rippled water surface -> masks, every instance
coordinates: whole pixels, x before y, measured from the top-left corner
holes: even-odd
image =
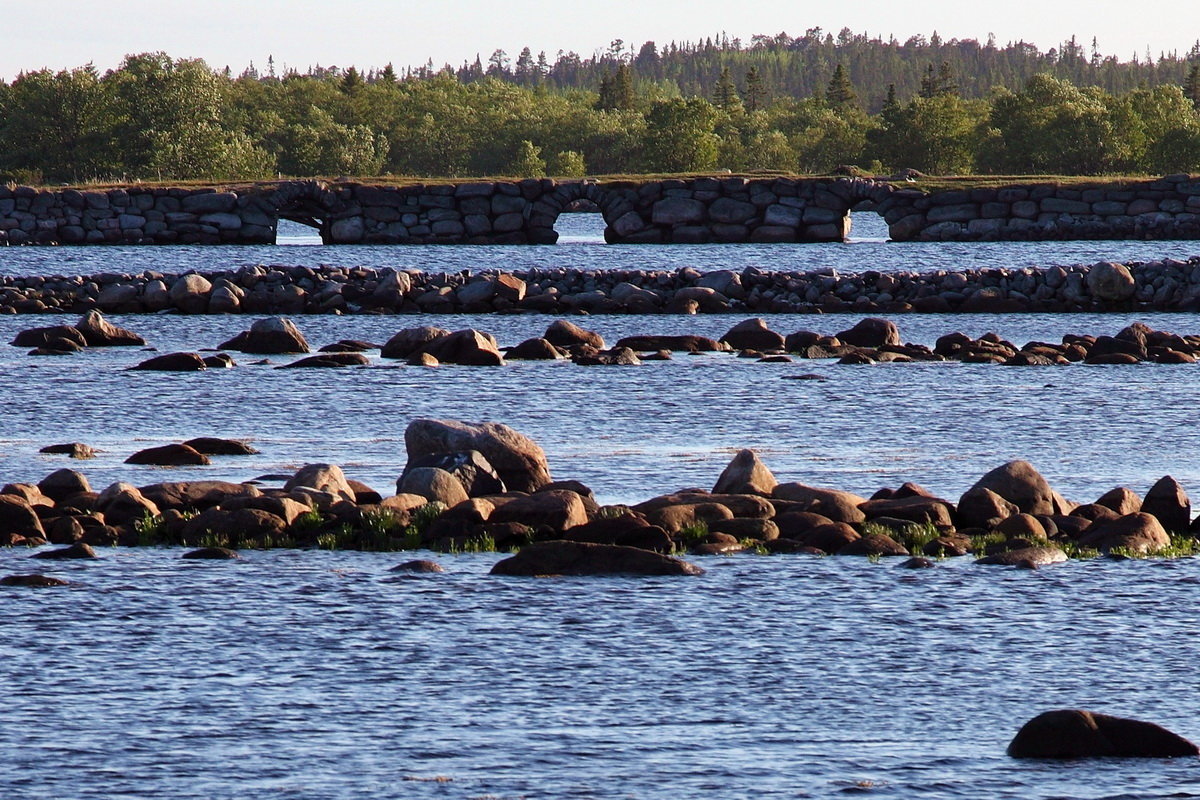
[[[697,558],[709,572],[700,578],[527,580],[488,577],[495,555],[440,555],[446,575],[402,578],[387,570],[407,555],[257,551],[238,563],[184,562],[178,549],[106,550],[93,563],[28,562],[26,550],[0,550],[0,575],[41,571],[73,581],[68,589],[0,589],[6,690],[0,733],[0,790],[6,798],[821,798],[1143,798],[1200,796],[1197,760],[1056,764],[1011,761],[1002,752],[1021,722],[1050,707],[1079,707],[1149,719],[1198,738],[1193,612],[1200,595],[1200,560],[1068,563],[1033,572],[984,568],[956,559],[919,573],[896,569],[895,561],[791,556]],[[151,354],[127,347],[46,359],[0,344],[0,482],[35,481],[62,465],[81,469],[95,486],[202,478],[243,480],[317,461],[340,463],[350,475],[388,492],[404,464],[403,429],[425,416],[504,421],[542,444],[555,477],[582,479],[606,502],[636,501],[684,486],[710,486],[737,448],[756,447],[779,478],[866,492],[912,479],[953,500],[983,472],[1011,458],[1028,458],[1069,498],[1088,501],[1120,483],[1142,493],[1163,473],[1200,487],[1195,427],[1200,365],[1018,368],[950,363],[849,367],[822,361],[767,365],[714,353],[625,368],[586,368],[567,363],[515,363],[499,368],[413,368],[373,358],[363,370],[275,370],[292,357],[237,356],[238,368],[183,375],[125,371]],[[885,255],[906,268],[931,268],[914,246],[875,243],[799,248],[603,248],[585,234],[560,248],[274,248],[271,261],[510,269],[564,256],[616,267],[628,252],[641,264],[745,266],[805,253],[858,269]],[[1200,334],[1196,315],[897,316],[904,340],[928,344],[949,331],[1055,341],[1068,332],[1111,334],[1139,318],[1159,329]],[[136,271],[179,258],[198,268],[244,263],[248,250],[174,248],[41,250],[0,250],[2,269],[25,273]],[[400,328],[421,324],[487,329],[505,346],[542,333],[552,318],[534,316],[436,317],[297,317],[313,347],[348,337],[382,343]],[[212,348],[250,324],[250,317],[114,316],[161,352]],[[202,435],[246,437],[262,454],[194,468],[166,469],[122,464],[135,449]],[[724,334],[741,316],[579,318],[610,341],[632,333]],[[837,333],[858,316],[769,316],[774,330]],[[43,445],[70,441],[93,443],[103,452],[83,463],[37,453]],[[24,328],[74,321],[73,317],[0,317],[0,342]],[[997,267],[1028,257],[1015,245],[1000,259],[963,246],[973,258]],[[1092,243],[1093,255],[1053,257],[1053,262],[1135,257]],[[1144,257],[1191,254],[1195,245],[1155,243]]]
[[[558,246],[320,246],[311,230],[294,223],[280,223],[280,246],[215,246],[25,247],[0,249],[0,275],[63,275],[154,270],[168,273],[223,270],[251,264],[370,266],[441,272],[546,269],[562,267],[585,269],[676,269],[689,266],[702,271],[752,268],[807,271],[833,268],[843,272],[988,268],[1089,264],[1098,260],[1145,261],[1170,257],[1183,259],[1200,254],[1200,241],[1134,242],[889,243],[883,219],[873,213],[854,213],[851,244],[702,245],[604,245],[602,220],[595,214],[563,214],[556,225],[561,237]]]
[[[398,578],[388,571],[396,556],[321,552],[254,552],[240,562],[181,562],[178,550],[110,550],[98,561],[53,567],[73,588],[40,591],[0,589],[6,624],[0,647],[7,687],[0,753],[6,766],[0,784],[9,798],[681,798],[810,798],[860,795],[889,798],[1152,798],[1200,796],[1196,759],[1064,763],[1013,762],[1002,752],[1020,724],[1043,709],[1075,706],[1145,717],[1197,737],[1193,633],[1200,561],[1072,563],[1034,572],[978,567],[956,559],[916,573],[863,559],[802,556],[699,558],[706,576],[668,579],[508,579],[485,575],[497,556],[442,556],[446,575]],[[29,569],[24,551],[0,551],[0,573]]]

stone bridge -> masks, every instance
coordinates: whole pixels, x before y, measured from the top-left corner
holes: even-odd
[[[326,244],[553,244],[559,237],[554,228],[559,215],[582,200],[594,205],[604,217],[607,242],[625,244],[770,243],[840,242],[849,234],[851,210],[882,214],[894,241],[950,241],[1080,239],[1200,239],[1200,178],[1177,175],[1148,181],[1075,184],[1032,183],[926,192],[905,183],[849,177],[807,178],[723,176],[634,181],[557,181],[546,179],[423,184],[400,186],[292,181],[249,185],[232,189],[132,187],[103,190],[0,188],[0,244],[275,244],[279,219],[295,220],[317,228]]]

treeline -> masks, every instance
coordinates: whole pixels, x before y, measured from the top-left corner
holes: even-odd
[[[943,39],[935,32],[928,37],[915,35],[904,41],[857,34],[845,27],[836,35],[814,27],[797,38],[784,33],[753,36],[748,42],[723,34],[697,42],[670,43],[660,47],[653,41],[637,45],[615,39],[607,49],[584,59],[577,53],[559,51],[552,62],[543,52],[536,55],[527,47],[514,57],[499,49],[484,63],[480,57],[454,70],[460,81],[469,82],[491,77],[530,87],[548,85],[558,89],[595,89],[604,77],[625,63],[638,83],[656,83],[679,95],[711,97],[724,68],[739,76],[755,70],[765,97],[806,98],[820,94],[839,63],[856,86],[864,109],[875,114],[882,108],[890,85],[901,98],[918,93],[929,65],[947,64],[956,77],[963,98],[984,99],[998,86],[1017,91],[1034,75],[1047,74],[1083,86],[1096,86],[1119,96],[1140,87],[1183,83],[1192,65],[1200,60],[1200,38],[1187,53],[1133,54],[1127,61],[1102,53],[1095,37],[1087,46],[1073,38],[1044,52],[1024,41],[999,46],[991,37],[983,44],[973,39]],[[427,78],[437,72],[431,63],[406,74]]]
[[[391,67],[362,74],[355,68],[316,68],[305,73],[247,70],[240,75],[211,69],[203,62],[153,53],[128,56],[120,67],[102,74],[93,67],[24,73],[10,84],[0,82],[0,179],[33,183],[156,180],[231,180],[299,176],[380,176],[556,175],[771,170],[821,174],[851,163],[877,174],[910,167],[930,174],[1152,174],[1200,170],[1200,54],[1175,81],[1143,82],[1119,93],[1038,71],[1012,89],[996,84],[983,97],[966,87],[975,77],[962,74],[949,59],[925,62],[915,83],[885,84],[877,111],[862,98],[881,88],[839,61],[810,93],[782,93],[766,68],[724,65],[696,92],[665,78],[643,77],[636,66],[637,55],[590,62],[594,85],[558,86],[552,72],[561,64],[538,66],[536,85],[523,85],[497,57],[496,74],[465,78],[451,69],[399,74]],[[657,63],[672,64],[676,50],[669,48]],[[850,50],[833,42],[834,56]],[[731,45],[717,52],[743,53]]]

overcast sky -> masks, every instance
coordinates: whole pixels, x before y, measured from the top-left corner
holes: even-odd
[[[1045,50],[1075,35],[1086,49],[1095,35],[1102,52],[1127,60],[1135,53],[1186,52],[1200,35],[1200,1],[1168,0],[1139,6],[1124,0],[923,0],[860,0],[854,3],[802,0],[475,0],[121,0],[113,4],[90,0],[54,0],[46,4],[7,1],[0,43],[0,77],[10,79],[23,69],[74,67],[91,61],[103,70],[118,65],[124,54],[163,50],[176,57],[202,57],[215,67],[229,66],[238,73],[252,61],[261,69],[270,55],[278,65],[306,69],[311,65],[371,67],[421,65],[431,58],[437,66],[488,57],[498,47],[514,57],[525,46],[546,51],[552,62],[560,48],[589,56],[619,38],[629,43],[691,41],[723,32],[748,41],[753,34],[787,32],[795,37],[816,26],[836,34],[840,29],[904,39],[936,30],[944,38],[986,39],[991,32],[1001,44],[1022,39]]]

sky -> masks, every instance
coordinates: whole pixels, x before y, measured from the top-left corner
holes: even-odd
[[[590,56],[618,38],[636,46],[644,42],[694,41],[723,32],[747,41],[755,34],[789,33],[795,37],[816,26],[835,34],[842,29],[903,40],[918,34],[984,41],[993,33],[1000,44],[1023,39],[1045,50],[1075,36],[1086,50],[1095,36],[1102,53],[1128,60],[1135,53],[1187,52],[1200,34],[1200,3],[1195,0],[1157,0],[1142,8],[1122,0],[953,0],[858,0],[854,3],[802,0],[556,0],[202,0],[120,0],[116,4],[84,0],[58,0],[44,5],[0,0],[6,12],[0,45],[0,78],[12,80],[21,70],[70,68],[91,62],[102,70],[117,66],[125,54],[162,50],[175,57],[200,57],[216,68],[230,66],[237,74],[252,62],[262,70],[271,55],[278,67],[357,66],[361,71],[391,63],[398,69],[426,63],[458,65],[501,48],[514,58],[525,45],[554,59],[559,49]]]

